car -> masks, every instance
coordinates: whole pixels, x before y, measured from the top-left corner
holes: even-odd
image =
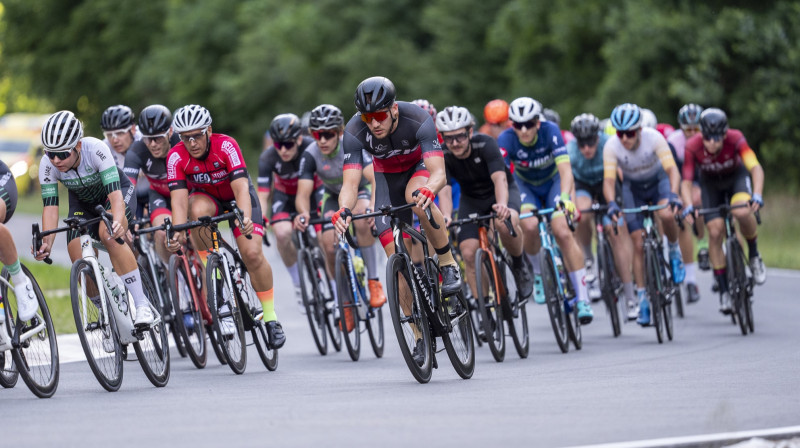
[[[0,117],[0,159],[9,166],[11,172],[15,177],[19,194],[24,195],[33,191],[39,183],[38,178],[39,163],[43,153],[43,146],[41,142],[41,129],[49,115],[13,113]]]

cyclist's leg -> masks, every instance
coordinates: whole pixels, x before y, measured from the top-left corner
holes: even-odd
[[[566,222],[566,218],[562,212],[553,213],[553,217],[551,222],[553,234],[560,249],[561,249],[565,264],[569,272],[570,279],[574,286],[578,301],[583,302],[588,304],[589,300],[585,279],[585,262],[583,252]],[[556,207],[556,198],[560,197],[561,191],[560,180],[560,176],[556,175],[553,180],[553,183],[547,197],[547,201],[544,207]]]
[[[295,200],[294,196],[290,196],[283,192],[277,190],[273,191],[272,208],[272,217],[270,223],[274,233],[277,243],[277,247],[282,260],[290,275],[296,293],[299,293],[300,283],[297,261],[297,249],[293,241],[293,227],[290,219],[291,214],[295,212],[294,204]]]
[[[541,276],[541,271],[538,254],[541,248],[541,242],[538,231],[538,218],[534,217],[530,217],[519,221],[523,236],[524,251],[527,255],[532,266],[535,276]],[[520,213],[524,214],[541,207],[542,203],[534,190],[534,186],[518,177],[515,176],[515,182],[520,190],[521,206]]]
[[[631,214],[625,214],[624,217],[628,232],[631,236],[633,253],[633,271],[636,287],[640,291],[644,290],[645,286],[643,256],[643,221],[641,215],[633,213]],[[633,188],[631,182],[623,182],[622,193],[623,208],[632,208],[640,206],[645,203],[633,192],[638,190]]]
[[[361,254],[366,266],[371,306],[375,307],[382,306],[386,299],[382,284],[379,279],[379,275],[377,257],[377,252],[369,223],[367,220],[360,220],[355,222],[355,228],[359,246],[361,250]],[[365,213],[370,204],[371,194],[369,190],[366,188],[359,190],[358,197],[354,213],[359,214]]]
[[[475,266],[476,260],[475,256],[479,245],[479,233],[478,226],[473,223],[465,223],[459,230],[457,238],[460,252],[464,261],[465,272],[469,286],[477,298],[478,291],[475,278],[476,274]],[[462,194],[460,200],[459,209],[462,216],[468,216],[474,213],[483,214],[490,212],[491,208],[492,198],[487,206],[486,201],[481,201]],[[480,291],[481,294],[485,295],[486,291]]]
[[[166,218],[172,218],[170,203],[170,199],[163,196],[153,190],[149,190],[149,200],[148,207],[150,215],[150,221],[153,226],[159,226],[163,224]],[[166,233],[162,230],[154,232],[154,246],[157,254],[165,264],[168,264],[171,254],[166,247]]]
[[[575,232],[575,236],[583,252],[585,260],[593,260],[592,247],[592,231],[594,223],[593,214],[592,212],[581,214],[581,220],[577,223],[577,227]],[[588,186],[575,179],[576,201],[576,205],[579,210],[584,210],[590,208],[593,202],[592,193],[589,189]]]
[[[330,278],[335,282],[335,271],[336,233],[332,225],[328,222],[317,230],[320,245],[326,260],[326,267]],[[338,210],[338,195],[333,194],[326,192],[323,196],[320,208],[320,214],[328,221],[332,218],[333,214]],[[352,212],[355,214],[364,213],[358,211],[358,207]],[[357,244],[361,245],[361,239],[359,236]],[[355,223],[360,223],[364,220],[360,220]]]
[[[14,287],[19,313],[23,320],[27,320],[35,315],[36,310],[38,310],[38,302],[28,279],[22,271],[17,250],[10,232],[4,224],[10,220],[14,213],[17,201],[17,192],[15,180],[4,163],[0,162],[0,173],[3,177],[0,181],[0,261],[7,269]],[[0,301],[0,322],[4,322],[5,314],[3,308],[2,301]]]

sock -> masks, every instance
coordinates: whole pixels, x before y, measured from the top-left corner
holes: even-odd
[[[685,277],[684,279],[685,283],[696,284],[696,269],[695,271],[696,263],[694,262],[684,264],[685,272]]]
[[[532,254],[527,254],[529,260],[532,266],[533,273],[536,275],[541,275],[541,270],[539,254],[537,253],[538,254],[530,255]]]
[[[677,251],[679,251],[680,250],[678,241],[674,241],[676,242],[668,242],[668,247],[670,252]]]
[[[334,298],[334,306],[336,306],[335,304],[338,303],[338,293],[336,280],[332,277],[330,280],[330,284],[333,300]]]
[[[207,265],[207,260],[209,253],[207,250],[198,250],[196,252],[200,259],[204,267]]]
[[[590,244],[588,245],[581,245],[581,246],[583,250],[585,260],[592,260],[593,262],[593,255],[591,246]]]
[[[15,286],[25,282],[27,278],[23,272],[21,271],[21,267],[19,257],[15,262],[10,265],[5,265],[11,277],[12,282]]]
[[[454,266],[458,266],[454,259],[450,250],[449,245],[444,247],[435,249],[438,256],[438,263],[440,267],[450,265]]]
[[[748,245],[748,249],[749,259],[752,259],[759,256],[759,252],[757,248],[757,237],[753,237],[752,239],[746,239],[747,245]]]
[[[513,267],[518,270],[519,270],[523,268],[523,263],[522,255],[516,256],[511,255]]]
[[[298,267],[297,263],[295,263],[291,266],[287,266],[287,269],[290,275],[293,284],[296,289],[300,286],[300,283]]]
[[[645,288],[638,288],[637,286],[636,290],[636,294],[640,302],[645,298],[646,290]]]
[[[720,269],[715,268],[713,271],[720,293],[728,292],[728,287],[726,275],[726,268],[724,267]]]
[[[625,297],[627,301],[634,301],[635,299],[634,287],[633,282],[625,282],[627,283],[623,283],[623,288]]]
[[[369,278],[377,277],[379,275],[377,267],[377,254],[376,249],[374,244],[367,247],[361,247],[361,254],[366,266],[367,274]]]
[[[569,273],[570,279],[576,288],[577,297],[579,301],[588,302],[588,295],[586,286],[585,281],[585,267],[580,269]]]
[[[149,306],[149,302],[143,291],[140,270],[138,268],[120,276],[127,289],[128,289],[133,297],[135,306],[138,308],[142,306]]]
[[[267,291],[255,292],[260,301],[262,305],[263,311],[263,321],[266,322],[276,321],[277,318],[274,307],[274,288]]]

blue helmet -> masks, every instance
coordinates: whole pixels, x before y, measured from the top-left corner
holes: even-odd
[[[630,103],[626,103],[616,106],[613,111],[610,118],[612,125],[615,129],[622,131],[633,130],[637,129],[641,126],[642,114],[640,107],[635,104]]]

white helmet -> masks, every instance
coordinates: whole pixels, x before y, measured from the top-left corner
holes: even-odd
[[[213,122],[209,111],[202,106],[196,105],[187,105],[180,108],[175,112],[173,122],[173,128],[176,132],[181,133],[207,127]]]
[[[451,106],[447,107],[436,115],[436,126],[438,131],[441,132],[453,131],[467,127],[472,126],[473,122],[470,112],[466,108],[457,106]]]
[[[519,123],[527,122],[538,118],[542,112],[542,107],[539,102],[529,97],[520,97],[511,102],[509,106],[509,118],[513,121]]]
[[[41,136],[42,142],[46,150],[52,152],[59,152],[68,151],[75,147],[83,136],[83,127],[81,123],[72,112],[64,110],[51,115],[47,120],[42,129]]]
[[[649,128],[656,129],[658,123],[656,115],[650,109],[642,108],[641,109],[642,116],[641,121],[641,127],[645,128]]]

